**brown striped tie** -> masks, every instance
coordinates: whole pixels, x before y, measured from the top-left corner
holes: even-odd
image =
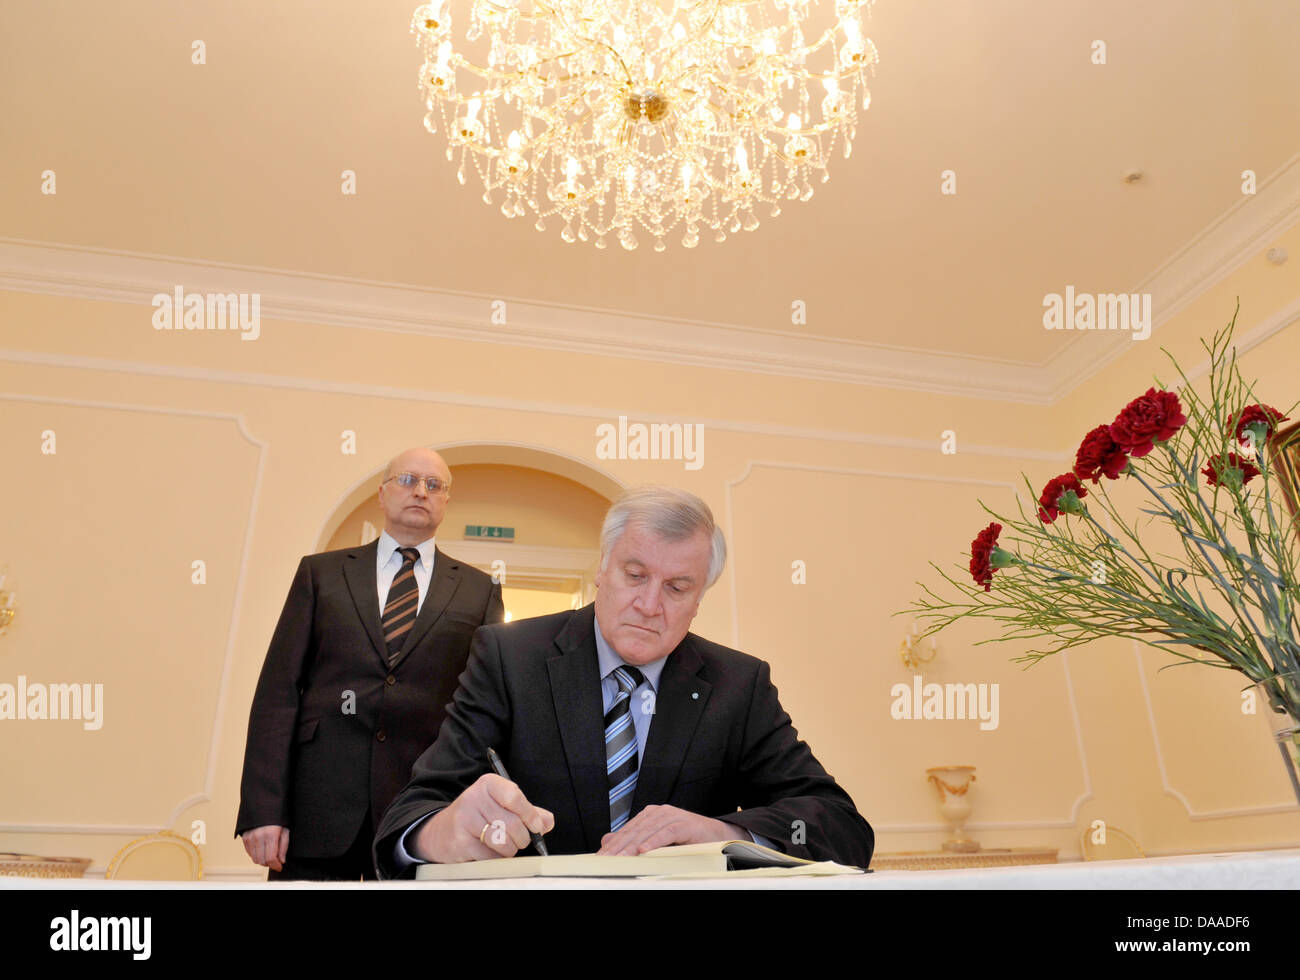
[[[414,566],[420,555],[417,548],[399,548],[403,561],[391,584],[382,618],[382,624],[390,664],[400,651],[416,619],[419,599],[418,585],[414,572]]]

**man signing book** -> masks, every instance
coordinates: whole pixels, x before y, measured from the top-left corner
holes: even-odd
[[[529,831],[543,833],[550,854],[636,855],[666,845],[749,839],[797,857],[868,867],[875,841],[872,828],[798,735],[780,704],[766,662],[687,632],[705,592],[722,573],[726,544],[705,502],[673,487],[645,487],[625,492],[603,521],[596,600],[581,609],[476,630],[469,661],[437,739],[415,762],[410,781],[387,810],[376,833],[374,856],[380,877],[411,877],[417,863],[452,863],[512,856],[530,846]],[[511,780],[490,771],[488,748],[500,753]]]

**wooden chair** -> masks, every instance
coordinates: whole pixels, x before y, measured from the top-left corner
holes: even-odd
[[[1146,857],[1145,853],[1133,837],[1118,828],[1108,824],[1105,829],[1106,843],[1098,844],[1092,841],[1093,830],[1086,826],[1081,837],[1081,851],[1084,861],[1133,859]]]
[[[197,846],[188,838],[171,831],[164,830],[132,841],[119,850],[110,862],[105,874],[105,879],[152,880],[169,881],[202,880],[202,856]]]

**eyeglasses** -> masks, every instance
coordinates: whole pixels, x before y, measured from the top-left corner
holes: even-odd
[[[385,482],[394,481],[404,489],[413,489],[421,480],[429,494],[439,494],[449,491],[451,484],[443,481],[437,477],[420,477],[411,473],[400,473],[388,478]]]

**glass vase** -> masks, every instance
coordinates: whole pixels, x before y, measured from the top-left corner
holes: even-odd
[[[1264,715],[1283,758],[1291,787],[1300,805],[1300,672],[1289,672],[1278,674],[1254,684],[1259,712]]]

